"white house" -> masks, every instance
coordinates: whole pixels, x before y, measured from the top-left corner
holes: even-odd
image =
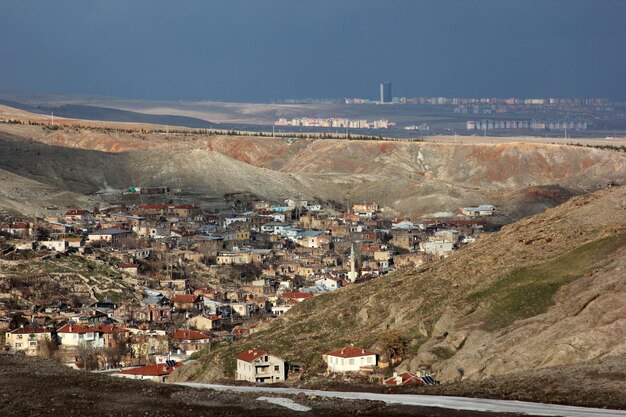
[[[453,249],[453,245],[451,242],[437,241],[430,241],[428,242],[420,242],[420,250],[427,254],[430,254],[439,257],[444,257],[449,256]]]
[[[41,241],[40,240],[39,245],[53,251],[64,253],[67,251],[68,246],[68,242],[64,240],[51,240],[49,241]]]
[[[323,359],[327,364],[329,372],[357,372],[365,368],[371,368],[377,365],[377,357],[376,353],[357,347],[349,346],[341,349],[330,352],[323,355]]]
[[[227,217],[229,218],[225,218],[223,224],[224,227],[227,227],[234,223],[238,222],[245,223],[249,221],[250,220],[246,217]]]
[[[236,357],[237,363],[236,380],[240,380],[258,383],[272,383],[286,380],[285,360],[263,351],[255,349],[250,349],[240,354]]]
[[[105,229],[89,233],[88,238],[89,241],[105,241],[113,243],[117,243],[123,240],[131,237],[133,233],[129,230],[117,229]]]
[[[104,336],[103,332],[99,331],[99,329],[92,326],[85,326],[78,324],[66,324],[57,331],[57,333],[61,347],[66,348],[74,348],[83,345],[89,345],[95,348],[100,348],[105,347]]]
[[[51,331],[44,328],[33,326],[23,326],[6,333],[6,343],[13,352],[21,351],[28,355],[33,356],[37,354],[39,345],[41,343],[51,340]]]
[[[272,306],[271,310],[273,315],[281,315],[285,313],[290,310],[293,306],[291,305],[279,305],[277,306]]]
[[[341,280],[339,279],[332,278],[328,277],[324,277],[315,281],[316,286],[317,285],[322,286],[331,291],[334,291],[341,287]]]

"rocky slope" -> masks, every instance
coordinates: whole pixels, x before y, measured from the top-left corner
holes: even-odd
[[[399,370],[432,369],[442,381],[479,380],[492,376],[551,366],[585,362],[592,359],[626,353],[626,310],[621,300],[626,299],[626,186],[575,198],[560,206],[514,223],[443,260],[417,270],[396,273],[365,284],[354,286],[308,300],[273,322],[269,329],[255,334],[237,344],[219,349],[179,375],[180,379],[205,380],[220,378],[233,367],[233,355],[252,346],[266,349],[289,360],[305,362],[311,371],[323,369],[321,354],[349,343],[380,350],[383,342],[393,336],[407,343]]]
[[[214,196],[232,192],[249,192],[262,198],[279,199],[296,194],[344,203],[371,199],[413,216],[455,211],[462,205],[490,202],[498,205],[507,213],[514,213],[513,218],[535,213],[558,204],[571,195],[589,191],[611,180],[626,182],[626,155],[613,151],[559,145],[523,144],[476,144],[472,145],[383,141],[307,140],[288,141],[270,138],[127,132],[103,129],[71,127],[54,130],[39,126],[2,124],[0,128],[0,169],[65,190],[86,194],[109,188],[160,184],[191,189],[195,192]],[[547,186],[551,192],[541,191]]]

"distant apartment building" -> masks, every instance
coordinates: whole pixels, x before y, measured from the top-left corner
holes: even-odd
[[[386,119],[375,120],[338,118],[333,117],[323,118],[314,118],[305,117],[292,119],[280,118],[275,123],[276,126],[318,127],[325,128],[339,128],[362,129],[388,129],[395,125],[395,124]]]
[[[383,103],[391,103],[392,101],[392,86],[391,82],[382,82],[384,83],[380,83],[379,89],[380,97],[380,102]]]
[[[466,121],[466,130],[471,131],[502,130],[542,130],[553,131],[576,130],[586,130],[589,124],[585,121],[555,121],[525,120],[482,120],[478,121],[472,120]]]

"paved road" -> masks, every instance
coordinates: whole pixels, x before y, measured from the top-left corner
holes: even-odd
[[[302,389],[249,386],[236,386],[196,383],[174,383],[189,387],[210,389],[223,391],[268,393],[292,395],[302,392],[308,395],[346,399],[377,400],[392,404],[399,404],[413,406],[420,406],[435,407],[459,410],[494,412],[503,413],[520,413],[538,416],[585,417],[626,417],[626,411],[556,405],[516,401],[426,395],[388,394],[356,392],[340,392]]]

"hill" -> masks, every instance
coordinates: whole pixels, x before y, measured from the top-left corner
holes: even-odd
[[[331,200],[345,204],[370,199],[408,215],[429,215],[439,212],[456,212],[462,206],[489,202],[498,206],[509,220],[536,213],[561,203],[571,196],[591,191],[611,180],[626,183],[626,155],[620,152],[561,145],[519,143],[501,144],[452,144],[371,140],[306,139],[288,140],[268,137],[208,135],[183,131],[167,134],[148,129],[148,125],[133,125],[113,124],[111,128],[99,125],[89,127],[73,126],[56,127],[15,124],[0,124],[0,169],[59,189],[82,194],[91,194],[102,190],[159,184],[184,189],[198,195],[218,197],[226,193],[243,192],[265,199],[279,200],[295,195],[321,200]],[[22,118],[25,112],[16,110]]]
[[[224,346],[203,357],[178,375],[181,380],[210,381],[234,370],[234,354],[251,347],[259,347],[290,360],[305,363],[310,373],[324,369],[321,358],[323,353],[351,343],[381,352],[390,339],[405,345],[399,370],[431,369],[441,381],[480,380],[492,376],[559,365],[580,363],[598,358],[626,353],[626,311],[622,301],[626,293],[626,186],[574,198],[557,207],[509,225],[445,259],[416,270],[395,273],[368,283],[353,286],[307,300],[272,322],[270,327],[230,346]]]

